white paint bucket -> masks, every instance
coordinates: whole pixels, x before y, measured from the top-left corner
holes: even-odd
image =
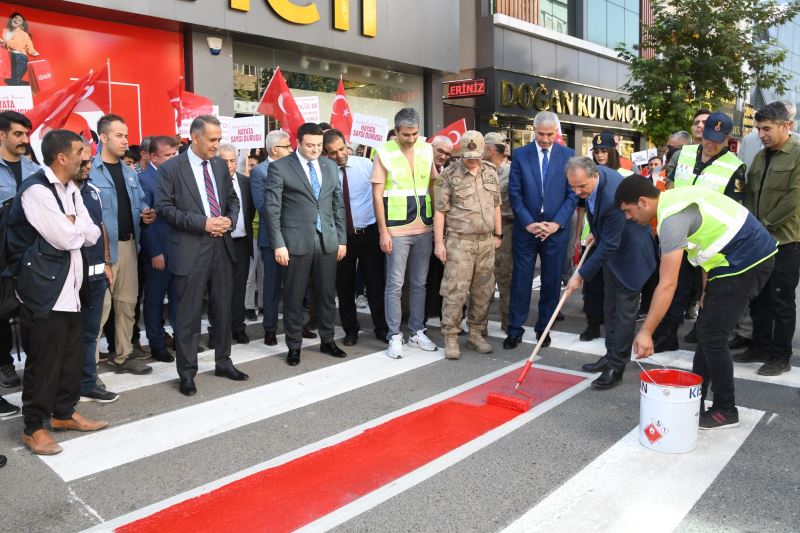
[[[669,369],[660,369],[640,372],[641,381],[639,438],[641,445],[652,450],[665,453],[686,453],[695,450],[698,435],[702,377],[687,371]]]

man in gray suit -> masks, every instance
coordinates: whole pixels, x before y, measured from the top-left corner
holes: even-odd
[[[298,147],[294,154],[273,162],[268,167],[266,190],[266,209],[271,242],[275,250],[275,261],[286,269],[284,284],[284,327],[288,351],[287,362],[291,367],[299,364],[302,339],[303,315],[302,303],[308,287],[309,278],[313,278],[318,314],[318,327],[321,339],[320,351],[335,357],[346,357],[346,353],[334,343],[336,276],[336,265],[346,254],[345,210],[335,163],[327,158],[320,158],[323,146],[323,130],[315,123],[305,123],[297,131]]]
[[[192,143],[188,150],[159,167],[156,206],[159,216],[169,224],[167,251],[170,261],[167,268],[174,274],[177,297],[177,319],[175,340],[177,368],[180,379],[180,392],[188,397],[196,394],[194,379],[197,372],[197,349],[200,330],[204,293],[208,290],[209,318],[216,330],[214,337],[215,359],[215,375],[238,381],[247,380],[248,376],[235,368],[230,358],[231,348],[231,313],[232,270],[235,257],[230,232],[238,216],[240,206],[225,163],[216,155],[222,135],[220,123],[214,116],[206,115],[195,118],[190,127]]]

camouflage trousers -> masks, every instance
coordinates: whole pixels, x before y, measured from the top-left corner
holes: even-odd
[[[445,243],[447,255],[440,293],[443,298],[442,313],[442,331],[446,336],[459,334],[463,308],[469,294],[470,302],[467,319],[470,330],[481,331],[486,328],[488,321],[488,311],[493,297],[495,284],[494,271],[494,239],[490,236],[478,241],[448,236]]]
[[[495,252],[494,271],[497,285],[499,289],[500,301],[501,323],[504,330],[507,326],[510,301],[510,292],[513,266],[512,245],[513,224],[503,224],[502,228],[503,238],[501,246]]]

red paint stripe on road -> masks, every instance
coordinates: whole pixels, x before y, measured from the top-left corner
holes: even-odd
[[[519,370],[515,370],[443,401],[393,419],[340,443],[233,482],[211,492],[177,504],[117,529],[122,532],[143,532],[162,531],[194,533],[228,531],[244,532],[291,531],[320,518],[413,471],[521,415],[518,411],[486,404],[486,397],[489,392],[511,393]],[[535,368],[528,376],[527,392],[533,394],[535,406],[581,382],[584,377]]]

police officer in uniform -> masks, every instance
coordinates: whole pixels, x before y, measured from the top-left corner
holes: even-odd
[[[444,300],[442,310],[442,329],[445,339],[445,358],[457,360],[460,356],[458,337],[463,307],[469,293],[470,299],[468,314],[469,335],[466,346],[480,353],[490,353],[493,349],[480,335],[487,326],[488,312],[495,286],[494,269],[495,251],[501,244],[503,238],[497,173],[494,165],[482,160],[484,152],[484,138],[478,131],[466,131],[461,140],[462,159],[444,170],[436,180],[434,192],[435,204],[434,224],[435,254],[445,265],[440,294]]]

